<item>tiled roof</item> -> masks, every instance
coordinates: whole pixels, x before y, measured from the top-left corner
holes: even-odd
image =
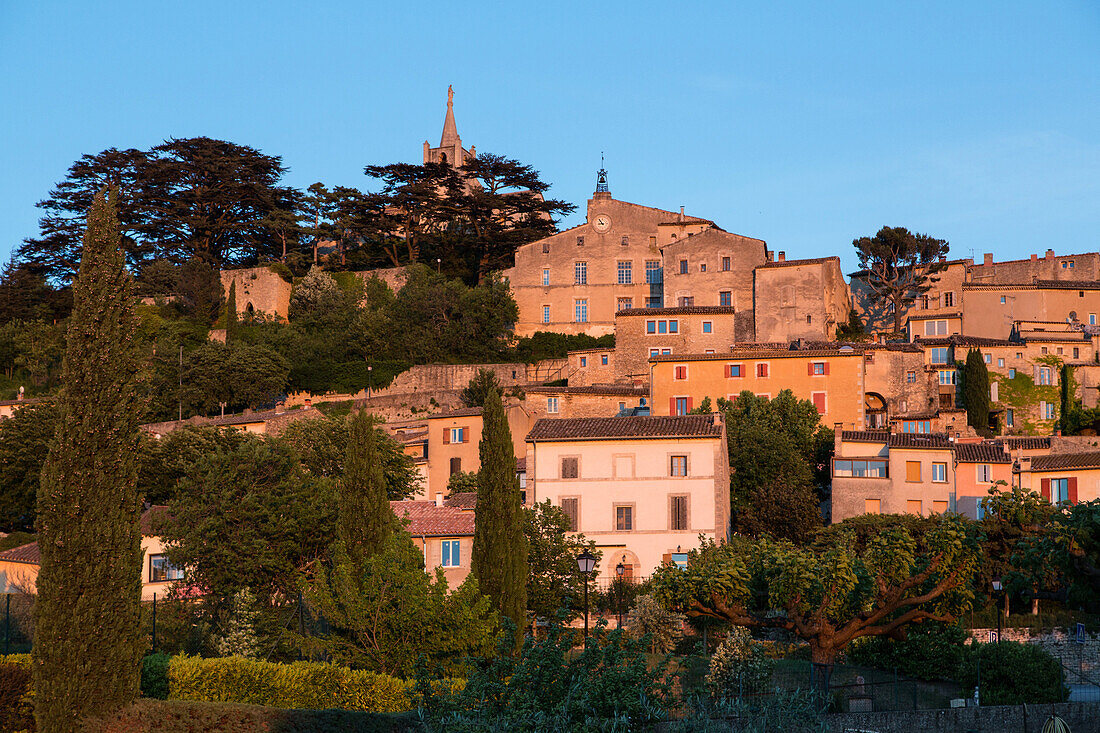
[[[444,502],[445,507],[457,508],[465,510],[474,509],[476,506],[477,492],[455,492],[450,494]]]
[[[800,350],[837,350],[846,346],[858,350],[869,351],[884,350],[917,353],[923,351],[919,345],[906,341],[879,343],[872,341],[825,341],[802,339],[800,343]],[[790,350],[791,344],[800,342],[745,342],[730,346],[731,351],[739,349],[763,349]]]
[[[925,434],[907,433],[894,433],[889,436],[888,445],[892,448],[925,448],[950,449],[956,446],[942,433],[929,433]]]
[[[1035,471],[1047,471],[1090,468],[1100,468],[1100,452],[1089,452],[1085,453],[1057,454],[1031,457],[1031,468]]]
[[[747,349],[713,354],[699,354],[657,355],[649,357],[650,362],[721,361],[735,361],[741,359],[757,359],[808,358],[839,356],[855,356],[862,357],[863,352],[855,349],[845,351],[838,349],[824,350],[757,349]]]
[[[994,439],[994,442],[1003,443],[1010,450],[1039,450],[1050,449],[1051,445],[1051,436],[1004,436]]]
[[[831,261],[836,261],[839,266],[841,259],[837,256],[828,256],[830,257],[799,259],[786,259],[782,261],[774,261],[758,266],[758,268],[771,268],[825,263]]]
[[[438,413],[425,415],[423,419],[437,419],[450,418],[482,415],[482,407],[470,407],[468,408],[461,408]]]
[[[516,469],[517,473],[526,472],[526,456],[522,457],[516,457]]]
[[[943,337],[925,337],[917,336],[914,342],[920,345],[941,346],[946,345],[969,346],[1017,346],[1021,344],[1004,339],[987,338],[974,336],[954,335]]]
[[[956,459],[962,463],[1010,463],[1012,459],[1001,446],[987,443],[956,443],[955,448]]]
[[[527,441],[560,441],[585,440],[717,437],[721,435],[721,425],[715,425],[713,414],[663,417],[649,416],[612,417],[604,418],[539,419],[527,435]]]
[[[866,431],[844,430],[841,436],[843,441],[850,442],[876,442],[887,443],[890,435],[889,431],[883,430],[870,430]]]
[[[962,290],[1019,290],[1024,289],[1028,290],[1043,289],[1086,290],[1100,289],[1100,281],[1090,280],[1074,281],[1064,280],[1047,280],[1040,279],[1029,282],[996,284],[978,283],[963,283]]]
[[[648,396],[650,389],[646,386],[620,385],[588,385],[590,386],[570,387],[538,386],[524,388],[527,393],[538,393],[593,395],[634,396]]]
[[[44,401],[46,398],[23,398],[25,399],[0,400],[0,406],[21,405],[25,405],[36,404]]]
[[[734,315],[735,309],[731,306],[678,306],[663,308],[629,308],[618,311],[615,316],[659,316],[682,315]]]
[[[1085,331],[1043,332],[1033,332],[1029,331],[1025,335],[1021,336],[1021,341],[1025,343],[1032,342],[1059,343],[1073,343],[1090,340],[1089,335]]]
[[[685,216],[684,218],[665,222],[659,222],[660,226],[670,225],[693,224],[713,224],[714,222],[710,220],[694,217],[689,217]]]
[[[5,561],[37,565],[40,563],[40,554],[37,542],[30,543],[0,552],[0,561]]]
[[[248,424],[266,421],[273,418],[277,415],[287,414],[283,411],[277,412],[274,410],[259,412],[254,412],[246,414],[232,414],[221,417],[211,418],[201,423],[204,425],[211,425],[220,426],[227,425]]]
[[[391,507],[398,518],[408,519],[407,531],[415,537],[428,536],[436,537],[443,536],[472,536],[474,532],[474,512],[450,506],[438,506],[432,501],[418,501],[390,501]]]
[[[164,505],[153,505],[144,511],[139,520],[140,530],[143,536],[158,536],[160,528],[170,517],[168,513],[168,507]]]
[[[922,311],[922,312],[907,314],[907,319],[911,321],[919,321],[946,318],[962,318],[962,313],[957,311],[947,312],[926,313]]]

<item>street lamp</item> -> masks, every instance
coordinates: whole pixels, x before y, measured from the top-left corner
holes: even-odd
[[[584,577],[584,594],[585,616],[584,630],[585,638],[587,638],[589,629],[588,600],[588,591],[589,575],[593,570],[596,564],[597,558],[586,550],[577,557],[578,568]]]
[[[371,396],[372,392],[372,376],[373,366],[369,364],[367,368],[368,372],[368,387],[367,394],[368,400]]]
[[[625,565],[621,562],[616,565],[616,573],[618,577],[618,619],[618,628],[622,628],[622,606],[623,584],[623,577],[625,570]]]
[[[998,602],[995,604],[997,620],[997,642],[1000,643],[1002,633],[1000,599],[1003,596],[1002,591],[1002,582],[1000,576],[995,576],[992,580],[992,586],[994,591],[997,596]]]

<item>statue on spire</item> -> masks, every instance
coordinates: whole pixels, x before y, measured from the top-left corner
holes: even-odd
[[[448,88],[448,103],[447,101],[448,106],[453,106],[453,100],[454,94],[452,85],[449,85]]]

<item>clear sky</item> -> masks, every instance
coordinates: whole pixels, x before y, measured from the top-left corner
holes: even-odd
[[[955,256],[1023,257],[1050,247],[1062,253],[1100,249],[1100,5],[1093,0],[1032,2],[832,2],[596,3],[324,2],[205,2],[0,0],[0,259],[36,228],[38,202],[78,156],[114,146],[147,148],[169,137],[210,136],[256,147],[289,165],[288,183],[367,186],[364,164],[421,160],[423,140],[439,143],[448,84],[454,84],[457,124],[465,145],[531,162],[552,185],[551,194],[579,205],[567,226],[581,221],[603,150],[615,197],[710,218],[729,231],[762,238],[792,258],[838,253],[853,267],[851,240],[886,225],[903,226],[949,239]]]

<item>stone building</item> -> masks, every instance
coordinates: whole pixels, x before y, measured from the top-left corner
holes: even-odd
[[[911,305],[904,308],[902,322],[903,330],[911,318],[927,321],[948,318],[960,319],[962,287],[968,276],[968,270],[971,260],[960,260],[944,261],[944,269],[929,278],[929,291],[916,297]],[[874,301],[872,288],[867,284],[866,271],[858,271],[850,275],[850,285],[853,307],[859,315],[866,330],[871,333],[893,333],[895,324],[892,305]],[[923,333],[923,322],[915,332],[920,335],[949,335],[960,332],[958,323],[953,324],[957,330]]]
[[[570,387],[580,387],[599,384],[607,384],[616,382],[617,373],[615,369],[617,348],[613,347],[571,351],[567,353],[567,364],[562,377],[567,379]]]
[[[236,286],[235,297],[239,316],[246,317],[261,313],[282,321],[287,321],[292,284],[288,279],[270,267],[262,266],[250,268],[221,271],[220,275],[224,296],[228,297],[230,286],[234,282]]]
[[[1100,326],[1100,281],[1052,280],[1037,280],[1010,284],[967,283],[963,287],[964,316],[962,320],[962,331],[964,335],[994,338],[1006,338],[1011,334],[1014,323],[1022,321],[1078,324],[1083,328],[1087,326]]]
[[[649,358],[659,355],[725,353],[736,340],[736,321],[734,308],[725,306],[683,306],[683,307],[628,309],[620,311],[615,317],[616,350],[615,359],[616,381],[639,384],[649,384]]]
[[[1056,256],[1053,249],[1047,249],[1043,257],[1033,253],[1029,259],[994,262],[992,253],[985,253],[982,264],[974,263],[970,266],[970,281],[974,283],[999,284],[1029,282],[1036,280],[1100,280],[1100,253],[1087,253]]]
[[[837,325],[847,323],[851,309],[851,297],[848,285],[841,270],[839,257],[788,260],[781,251],[774,261],[754,269],[754,306],[755,340],[764,342],[791,341],[799,339],[818,340],[831,340],[835,338]]]
[[[649,389],[645,386],[605,384],[586,386],[546,386],[525,388],[525,405],[533,420],[552,418],[612,417],[627,409],[648,401]]]
[[[458,168],[465,164],[467,160],[476,157],[476,150],[473,145],[468,151],[464,148],[460,137],[458,133],[454,115],[453,104],[454,93],[453,88],[449,85],[446,114],[439,146],[433,148],[426,139],[423,144],[423,163],[441,163],[450,164],[453,168]]]

